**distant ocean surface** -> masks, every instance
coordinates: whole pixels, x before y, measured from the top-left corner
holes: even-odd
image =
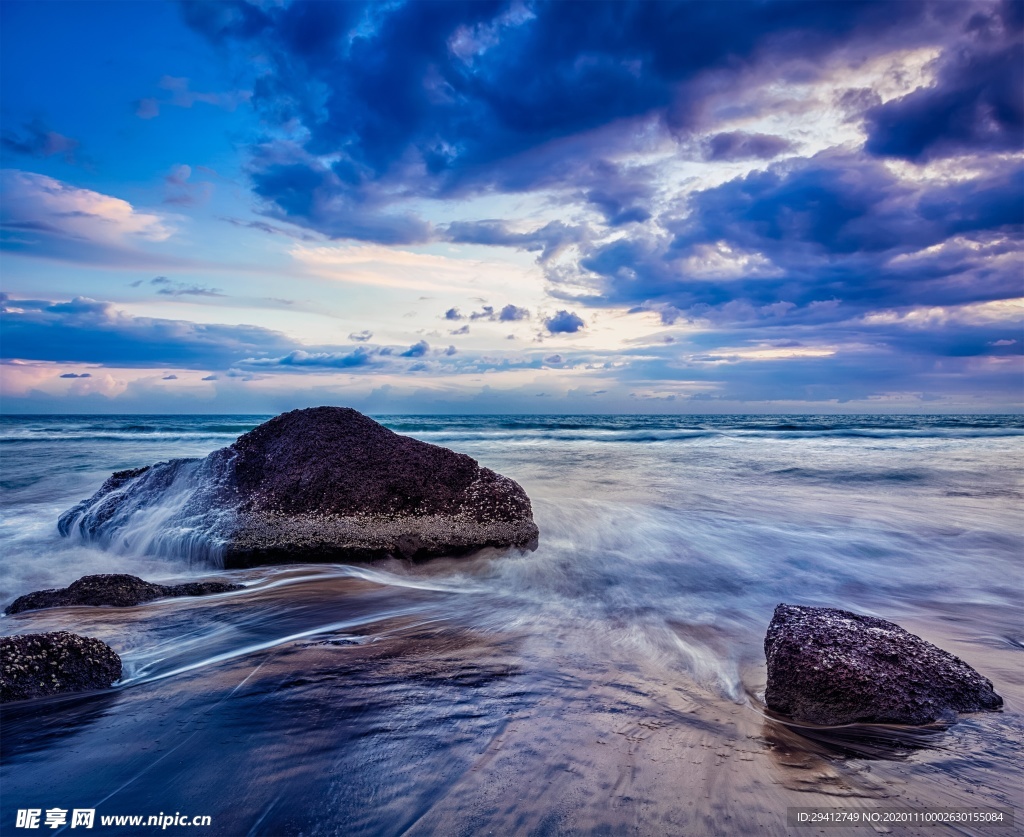
[[[158,603],[124,612],[79,608],[0,618],[2,634],[63,628],[102,637],[123,654],[126,686],[116,694],[123,710],[63,707],[56,722],[66,747],[8,722],[3,820],[47,773],[64,777],[42,806],[101,801],[111,813],[187,810],[213,815],[215,834],[568,833],[653,833],[734,833],[712,825],[726,811],[745,829],[776,828],[788,805],[818,805],[842,784],[860,804],[892,781],[905,797],[998,804],[1012,796],[1014,759],[1020,757],[1024,582],[1024,419],[1020,416],[373,416],[396,432],[460,451],[524,485],[540,529],[539,549],[409,565],[266,567],[230,574],[248,586],[242,595]],[[764,685],[763,636],[779,602],[844,608],[893,620],[962,656],[994,682],[1008,703],[1003,714],[972,717],[946,736],[948,752],[877,766],[872,778],[825,760],[800,777],[770,757],[758,704]],[[64,585],[89,572],[131,572],[153,581],[215,576],[218,569],[178,555],[102,551],[57,535],[58,514],[94,492],[111,472],[180,457],[199,457],[228,444],[270,416],[8,416],[0,418],[0,484],[2,495],[0,607],[27,591]],[[673,783],[702,781],[731,756],[745,763],[740,778],[712,782],[687,807]],[[366,662],[373,642],[420,650],[388,658],[387,674]],[[548,776],[533,796],[516,804],[518,775]],[[109,749],[118,737],[157,742],[128,758]],[[614,733],[647,718],[629,737],[665,743],[649,752]],[[686,750],[687,773],[682,779],[659,761]],[[215,787],[225,778],[242,796],[218,801],[202,777]],[[386,780],[410,759],[420,766],[420,779]],[[351,667],[351,687],[327,681],[338,665]],[[163,738],[168,723],[182,734],[178,741]]]

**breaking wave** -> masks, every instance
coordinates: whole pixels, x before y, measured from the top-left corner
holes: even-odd
[[[234,518],[234,510],[224,491],[225,476],[229,461],[224,455],[205,459],[174,459],[141,469],[113,474],[93,497],[81,502],[60,516],[56,525],[61,535],[97,545],[124,555],[157,556],[183,561],[188,566],[222,567],[225,539]]]

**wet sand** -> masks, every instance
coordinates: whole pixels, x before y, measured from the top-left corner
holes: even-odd
[[[1004,711],[970,716],[915,749],[898,748],[880,758],[857,757],[769,720],[758,701],[765,680],[764,663],[750,647],[736,662],[744,693],[730,699],[704,675],[700,662],[735,645],[737,638],[705,624],[670,623],[681,654],[633,637],[631,623],[610,627],[549,608],[516,606],[484,587],[450,585],[443,562],[427,568],[392,566],[384,574],[329,567],[296,567],[225,574],[250,585],[244,591],[207,598],[167,600],[127,609],[67,608],[3,618],[4,634],[66,629],[108,641],[125,659],[124,684],[107,693],[10,704],[3,711],[1,823],[13,823],[15,808],[95,808],[99,814],[209,814],[214,824],[202,832],[221,835],[754,834],[820,833],[818,828],[788,829],[786,807],[898,808],[1020,806],[1024,726],[1024,651],[1008,629],[1015,615],[993,606],[990,613],[936,604],[931,618],[901,624],[969,662],[991,679],[1006,702]],[[894,828],[900,834],[1011,834],[1007,828]],[[823,829],[829,835],[869,833],[860,827]],[[979,636],[976,625],[995,625],[991,636]]]

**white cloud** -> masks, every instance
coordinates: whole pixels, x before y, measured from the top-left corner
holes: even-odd
[[[901,325],[913,328],[928,329],[952,323],[971,325],[981,325],[1024,320],[1024,298],[951,306],[926,306],[903,310],[895,310],[889,309],[869,314],[860,319],[861,323],[871,326]]]
[[[478,293],[485,288],[489,291],[504,284],[513,287],[539,284],[539,278],[526,276],[521,268],[508,262],[458,258],[428,253],[421,253],[378,245],[312,246],[298,244],[290,249],[290,255],[312,274],[340,282],[435,292]]]
[[[162,216],[137,210],[127,201],[97,192],[73,186],[43,175],[12,169],[0,171],[0,182],[5,196],[0,213],[0,220],[5,228],[30,234],[36,232],[109,245],[122,244],[130,240],[158,242],[168,239],[173,231]]]
[[[719,281],[732,279],[779,276],[783,272],[761,253],[730,246],[726,241],[719,241],[711,245],[698,245],[693,248],[693,254],[681,262],[681,274],[687,278]]]

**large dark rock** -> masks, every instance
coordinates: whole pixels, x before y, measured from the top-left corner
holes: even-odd
[[[19,597],[4,611],[7,615],[35,609],[81,605],[98,606],[129,607],[160,598],[209,595],[241,589],[242,585],[216,581],[192,582],[169,586],[150,583],[131,575],[121,574],[87,575],[65,588],[37,591]]]
[[[769,708],[799,720],[830,726],[855,722],[876,723],[920,724],[955,719],[957,713],[1001,708],[1003,701],[994,691],[991,682],[959,659],[888,621],[841,610],[780,604],[776,609],[765,638],[768,678],[765,700]]]
[[[63,631],[46,633],[19,635],[0,638],[0,703],[65,693],[107,688],[121,677],[122,665],[120,658],[109,646],[99,640]]]
[[[115,473],[94,496],[61,515],[59,531],[118,548],[178,554],[196,558],[220,557],[227,568],[279,562],[369,560],[390,555],[413,558],[465,553],[489,546],[534,546],[538,535],[529,499],[518,483],[480,466],[471,457],[396,434],[353,409],[324,407],[286,412],[202,460],[174,460],[149,467]]]

